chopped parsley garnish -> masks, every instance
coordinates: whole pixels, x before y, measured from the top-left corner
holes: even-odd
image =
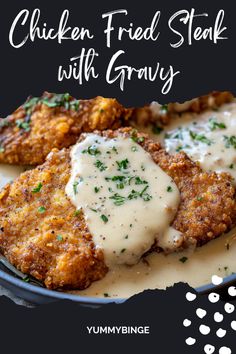
[[[163,104],[160,109],[163,113],[167,113],[168,111],[168,104]]]
[[[21,280],[23,280],[23,281],[28,283],[30,280],[29,276],[27,276]]]
[[[94,192],[97,193],[101,190],[100,189],[99,187],[94,187]]]
[[[173,190],[173,189],[170,185],[168,186],[167,187],[167,192],[172,192]]]
[[[189,131],[189,133],[192,139],[198,141],[202,142],[208,145],[211,145],[212,143],[212,141],[206,137],[206,136],[202,134],[198,134],[192,131]]]
[[[56,237],[58,241],[63,241],[63,236],[59,234],[59,235],[56,236]]]
[[[77,181],[73,183],[73,191],[76,196],[77,193],[77,187],[79,183],[78,181]]]
[[[131,149],[132,152],[136,152],[137,151],[137,147],[136,146],[132,146]]]
[[[152,195],[151,197],[148,193],[145,193],[147,189],[149,186],[147,185],[141,192],[134,190],[132,190],[130,194],[128,196],[128,200],[138,199],[136,198],[140,197],[145,201],[150,201],[152,199]]]
[[[148,184],[148,182],[144,180],[143,180],[139,177],[135,177],[135,184],[137,185],[144,184]]]
[[[0,153],[3,153],[5,150],[3,146],[0,146]]]
[[[119,189],[124,189],[125,185],[130,185],[133,179],[136,185],[147,184],[148,182],[144,180],[137,176],[130,176],[116,175],[118,176],[109,177],[105,177],[106,181],[111,181],[116,182],[116,187]]]
[[[28,115],[31,115],[34,108],[36,104],[41,103],[45,104],[49,107],[63,107],[68,110],[71,110],[78,111],[80,102],[81,101],[73,99],[69,94],[70,93],[65,93],[63,94],[54,94],[50,97],[34,97],[27,100],[23,107]]]
[[[74,216],[77,216],[81,214],[81,209],[79,209],[74,212]]]
[[[184,256],[178,260],[181,262],[184,263],[188,260],[188,258]]]
[[[37,193],[41,191],[42,186],[43,186],[41,182],[39,182],[37,186],[38,187],[35,187],[32,191],[32,193]]]
[[[88,153],[90,155],[95,156],[102,153],[100,151],[96,146],[92,145],[93,146],[89,146],[88,149],[83,150],[82,152],[83,154]]]
[[[150,201],[152,198],[152,196],[147,193],[145,193],[147,189],[149,186],[147,185],[140,193],[140,197],[145,201]]]
[[[130,194],[129,193],[128,198],[129,200],[136,199],[140,196],[140,192],[133,190],[132,190]]]
[[[118,164],[118,169],[119,171],[124,170],[128,168],[129,162],[127,158],[125,159],[120,161],[116,161],[117,166]]]
[[[105,177],[106,181],[110,181],[117,182],[116,185],[117,188],[119,189],[123,189],[125,184],[127,183],[127,177],[125,176],[116,175],[118,176],[114,176],[110,178],[111,177],[106,177],[106,179]]]
[[[104,297],[110,297],[108,293],[104,293],[104,295],[103,293]]]
[[[31,131],[30,130],[30,123],[23,120],[16,120],[16,126],[20,129],[22,129],[26,131],[27,132]]]
[[[124,197],[120,195],[117,193],[116,193],[112,196],[108,198],[112,200],[113,200],[115,205],[119,206],[124,204],[125,200],[126,202],[126,197]]]
[[[38,209],[39,214],[40,213],[44,213],[46,210],[47,209],[43,206],[40,206]]]
[[[127,250],[124,248],[119,252],[123,253]]]
[[[196,198],[198,201],[202,201],[203,199],[203,197],[199,196]]]
[[[98,160],[94,163],[95,167],[96,167],[102,172],[103,171],[107,169],[107,168],[104,163],[99,160]]]
[[[232,135],[234,136],[224,136],[225,146],[226,148],[230,148],[232,146],[235,150],[236,148],[236,136]]]
[[[183,146],[181,145],[176,148],[176,152],[182,151],[184,149],[190,148],[190,145],[187,144]]]
[[[127,236],[126,234],[125,239],[128,239],[128,235]]]
[[[93,208],[90,208],[90,210],[97,213],[97,210]]]
[[[105,224],[106,223],[108,222],[108,217],[106,215],[103,214],[102,213],[101,218]]]
[[[220,122],[220,123],[215,120],[217,119],[213,118],[210,118],[209,121],[209,127],[211,131],[213,131],[217,129],[217,128],[222,129],[226,129],[226,125],[224,123]]]
[[[40,98],[36,97],[32,97],[34,98],[29,98],[23,106],[23,107],[25,110],[27,114],[31,114],[33,109],[34,109],[35,105],[40,101]]]
[[[140,143],[144,142],[144,137],[138,137],[137,135],[138,133],[136,129],[133,129],[131,133],[131,140],[133,140],[135,142]]]

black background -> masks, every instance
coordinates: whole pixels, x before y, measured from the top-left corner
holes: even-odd
[[[29,95],[39,95],[45,90],[53,92],[69,92],[77,98],[93,97],[97,95],[103,95],[109,97],[115,97],[128,106],[140,106],[155,99],[162,103],[177,101],[183,101],[207,93],[213,90],[229,90],[234,91],[235,49],[236,25],[233,1],[199,1],[188,0],[176,1],[164,0],[154,1],[147,0],[140,2],[118,0],[114,1],[103,0],[98,2],[68,0],[55,2],[30,0],[1,2],[0,21],[0,49],[1,55],[0,78],[0,115],[7,115]],[[65,40],[61,45],[51,40],[45,41],[36,39],[34,43],[28,41],[23,47],[16,49],[10,46],[8,38],[11,23],[20,10],[26,8],[31,11],[35,8],[41,8],[41,27],[45,20],[48,26],[57,28],[61,14],[64,9],[70,9],[69,25],[90,28],[96,37],[92,40],[80,41]],[[117,82],[109,86],[105,80],[105,71],[111,57],[118,49],[123,49],[126,53],[117,64],[124,64],[139,67],[150,65],[154,67],[157,61],[166,68],[170,65],[181,72],[175,78],[171,91],[166,95],[161,95],[161,83],[158,79],[154,82],[139,80],[126,81],[125,89],[122,93]],[[204,28],[214,25],[214,21],[218,11],[223,8],[225,12],[224,26],[228,28],[223,34],[229,40],[220,40],[217,45],[208,40],[195,41],[190,47],[187,43],[187,25],[181,24],[177,25],[178,21],[173,22],[185,38],[185,43],[180,47],[175,49],[170,46],[170,42],[175,42],[179,39],[168,27],[168,20],[172,14],[181,9],[186,9],[190,11],[193,6],[198,14],[207,12],[210,16],[196,19],[193,27],[200,26]],[[118,8],[124,8],[128,10],[128,16],[118,15],[114,21],[115,25],[127,26],[131,22],[144,28],[150,25],[153,15],[157,10],[161,10],[161,18],[158,27],[160,35],[157,41],[134,41],[124,38],[121,42],[116,40],[113,34],[112,48],[107,49],[104,32],[106,21],[100,16],[104,13]],[[70,57],[79,55],[82,47],[88,48],[94,47],[100,54],[96,61],[96,68],[100,75],[99,79],[86,82],[81,86],[74,80],[57,81],[57,71],[59,65],[67,65]],[[17,32],[19,41],[26,35],[27,24],[23,27],[19,26]]]
[[[45,90],[55,92],[68,92],[77,98],[93,97],[97,95],[115,97],[128,106],[140,106],[155,99],[163,103],[174,101],[183,101],[216,90],[229,90],[235,93],[235,57],[236,25],[233,1],[171,1],[167,0],[151,1],[96,1],[31,1],[11,1],[1,2],[0,17],[0,115],[5,116],[25,100],[28,95],[39,95]],[[98,352],[137,352],[154,351],[161,354],[184,353],[203,353],[203,346],[209,342],[218,348],[222,345],[231,347],[232,353],[236,352],[235,332],[229,329],[229,324],[236,314],[227,315],[223,323],[217,326],[213,319],[214,311],[223,311],[223,303],[211,305],[205,296],[192,303],[187,302],[184,295],[188,289],[187,285],[179,285],[166,291],[151,291],[135,297],[121,305],[106,305],[99,309],[91,309],[67,302],[48,305],[30,309],[14,305],[10,300],[4,297],[0,298],[0,349],[3,353],[15,350],[19,352]],[[9,44],[8,35],[11,24],[18,12],[24,8],[31,9],[40,8],[42,16],[50,26],[56,27],[62,12],[66,7],[70,12],[69,25],[90,27],[96,38],[92,41],[80,42],[64,41],[62,45],[52,41],[42,41],[28,42],[22,49],[14,49]],[[109,85],[105,82],[105,69],[112,54],[119,49],[124,49],[126,53],[123,63],[137,67],[154,64],[158,61],[164,66],[172,65],[174,69],[182,71],[174,81],[173,87],[168,95],[162,96],[159,80],[154,83],[135,80],[126,83],[125,91],[121,92],[117,84]],[[177,49],[171,48],[169,44],[177,39],[167,26],[168,19],[176,10],[196,8],[197,13],[209,12],[209,18],[199,19],[195,22],[203,27],[213,25],[216,14],[222,7],[225,11],[224,25],[229,28],[223,33],[229,38],[214,44],[208,40],[195,42],[190,46],[186,43]],[[106,49],[104,33],[105,21],[101,19],[101,14],[119,8],[126,8],[130,14],[119,21],[122,26],[131,21],[138,25],[149,26],[156,9],[162,12],[159,28],[161,33],[158,42],[139,42],[127,40],[113,42],[112,49]],[[100,54],[96,67],[100,75],[99,79],[86,83],[82,86],[72,80],[59,83],[56,78],[58,65],[68,63],[70,57],[78,55],[82,47],[94,47]],[[147,336],[104,336],[88,336],[85,329],[86,325],[150,325],[151,334]],[[198,329],[200,321],[195,314],[198,301],[209,312],[203,323],[211,325],[212,333],[205,337],[200,335]],[[223,339],[216,339],[215,332],[219,326],[229,330]],[[195,337],[198,342],[192,347],[186,346],[185,339],[189,336]],[[193,319],[193,325],[187,329],[182,326],[184,318]],[[186,26],[180,24],[179,28],[186,38]]]

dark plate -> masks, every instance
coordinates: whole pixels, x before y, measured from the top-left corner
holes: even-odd
[[[118,303],[124,302],[126,300],[123,298],[100,298],[90,297],[75,295],[63,292],[49,290],[45,288],[34,284],[31,280],[30,282],[26,282],[11,274],[9,270],[2,265],[0,265],[0,284],[7,289],[11,291],[18,297],[23,299],[31,303],[36,304],[47,304],[59,300],[71,300],[77,302],[86,306],[91,306],[96,307],[104,304],[113,302]],[[208,284],[194,289],[200,294],[207,294],[211,292],[216,292],[220,293],[222,299],[226,300],[229,298],[227,290],[229,286],[236,285],[236,274],[226,277],[220,285],[216,286],[212,284]]]

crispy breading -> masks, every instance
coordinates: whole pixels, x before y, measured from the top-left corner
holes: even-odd
[[[208,109],[216,109],[225,103],[233,102],[234,96],[230,92],[226,91],[221,92],[215,91],[210,94],[198,97],[180,104],[181,103],[170,103],[164,106],[156,103],[142,107],[134,109],[131,113],[130,124],[134,123],[135,125],[140,127],[149,125],[150,124],[157,124],[161,126],[168,125],[173,117],[177,113],[190,112],[199,113],[204,111]]]
[[[77,215],[75,208],[65,195],[65,186],[70,176],[70,161],[69,150],[64,149],[60,151],[55,151],[50,154],[47,160],[43,165],[22,174],[12,185],[8,185],[1,191],[0,214],[0,248],[9,261],[25,273],[30,274],[39,280],[44,282],[48,288],[71,288],[82,289],[88,287],[90,283],[103,277],[107,271],[102,251],[96,248],[93,242],[82,213]],[[42,186],[38,192],[33,192],[35,188],[40,187],[40,182]]]
[[[65,187],[70,176],[70,149],[64,149],[60,151],[52,151],[45,163],[33,170],[24,172],[17,180],[3,189],[0,195],[0,250],[9,260],[13,264],[22,271],[31,275],[44,282],[48,288],[82,289],[88,286],[92,281],[102,278],[107,271],[102,251],[96,248],[85,222],[83,214],[76,215],[74,207],[65,194]],[[190,160],[183,152],[172,156],[168,155],[159,144],[149,139],[147,135],[139,133],[131,128],[124,128],[116,131],[109,130],[99,133],[108,138],[113,138],[119,134],[135,139],[152,157],[155,162],[168,174],[172,177],[180,190],[181,200],[176,216],[173,222],[173,226],[184,234],[184,244],[180,247],[186,247],[190,243],[201,245],[229,230],[235,222],[235,192],[229,175],[203,172],[198,165]],[[85,133],[79,138],[84,139]]]
[[[64,147],[68,147],[74,144],[78,138],[81,132],[90,132],[96,129],[102,130],[107,129],[115,129],[121,126],[123,120],[127,119],[131,112],[123,107],[116,99],[104,98],[99,96],[93,99],[85,100],[76,100],[68,94],[56,94],[44,93],[42,97],[38,98],[31,98],[11,115],[4,119],[0,119],[0,162],[12,164],[35,165],[43,163],[48,153],[54,148],[62,149]]]

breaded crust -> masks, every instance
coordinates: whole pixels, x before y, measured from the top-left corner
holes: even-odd
[[[100,279],[106,274],[107,270],[101,249],[96,249],[82,214],[77,215],[75,208],[67,198],[65,194],[65,187],[70,176],[70,161],[69,150],[64,150],[52,152],[45,163],[33,170],[24,173],[11,185],[7,185],[0,194],[0,223],[1,227],[0,236],[0,248],[9,261],[23,272],[28,274],[45,283],[46,287],[53,289],[58,288],[83,289],[89,286],[91,282]],[[39,192],[32,192],[41,182],[43,186]]]
[[[69,148],[64,150],[51,152],[44,164],[31,171],[26,171],[14,182],[3,189],[0,196],[0,250],[16,267],[42,281],[49,288],[81,289],[87,287],[91,282],[104,277],[107,271],[102,251],[95,248],[88,230],[82,213],[76,215],[74,207],[65,194],[65,187],[70,176],[70,163]],[[131,128],[124,128],[116,131],[109,130],[99,133],[108,138],[115,138],[119,133],[128,137],[132,136],[152,157],[155,162],[172,177],[180,190],[181,200],[173,225],[178,230],[184,234],[184,242],[180,247],[185,247],[190,243],[201,245],[229,230],[235,222],[235,192],[229,175],[203,172],[198,165],[190,160],[183,152],[173,156],[168,155],[162,148],[160,144],[149,139],[147,135],[139,133]],[[35,192],[40,183],[42,184],[40,190]],[[83,134],[80,139],[84,138]]]
[[[225,103],[233,102],[234,96],[230,92],[226,91],[221,92],[215,91],[210,94],[198,97],[180,104],[181,103],[170,103],[166,105],[147,105],[143,107],[136,108],[131,112],[130,123],[132,126],[132,123],[140,127],[149,125],[150,124],[156,124],[159,126],[164,126],[169,124],[174,115],[178,113],[188,112],[199,113],[204,111],[208,109],[216,109]]]
[[[60,149],[73,145],[76,141],[82,132],[90,132],[96,129],[102,130],[107,129],[115,129],[121,126],[123,121],[131,114],[131,110],[125,109],[116,99],[104,98],[99,96],[93,99],[87,100],[76,100],[68,94],[58,94],[44,93],[42,97],[29,99],[11,115],[4,119],[0,119],[0,163],[31,165],[37,165],[43,163],[48,153],[54,148]]]

